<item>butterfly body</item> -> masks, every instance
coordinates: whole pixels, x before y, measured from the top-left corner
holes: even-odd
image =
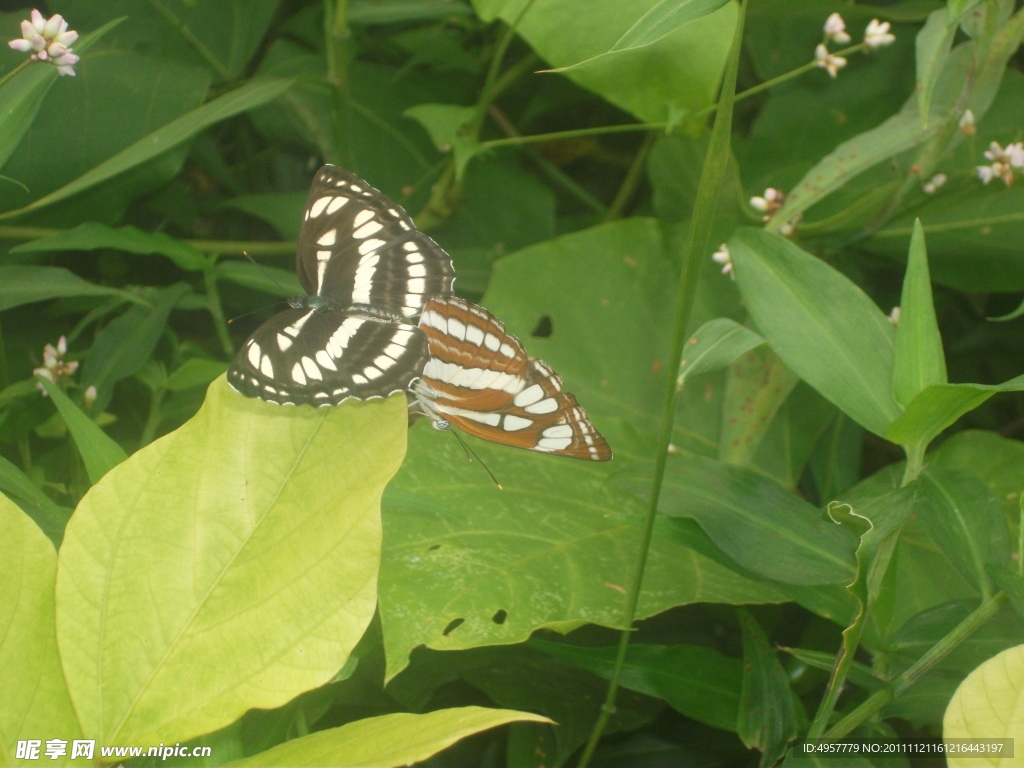
[[[427,339],[429,358],[424,367],[422,379],[412,387],[419,406],[440,430],[452,425],[470,434],[489,441],[536,451],[595,461],[609,460],[612,456],[610,448],[571,393],[563,391],[561,378],[543,361],[528,356],[520,341],[505,330],[504,325],[483,308],[454,297],[442,297],[428,300],[418,324]]]
[[[383,194],[346,170],[326,165],[317,174],[308,197],[296,255],[296,274],[308,295],[289,298],[289,308],[262,324],[240,349],[228,372],[228,383],[242,394],[279,404],[336,405],[348,399],[374,399],[407,390],[428,360],[426,340],[413,319],[431,296],[449,296],[455,276],[450,257],[428,237],[418,231],[405,211]]]

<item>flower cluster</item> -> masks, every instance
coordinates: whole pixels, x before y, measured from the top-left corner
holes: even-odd
[[[44,347],[43,358],[44,366],[34,369],[33,373],[55,383],[65,383],[77,369],[79,364],[77,361],[64,361],[67,350],[67,339],[62,335],[55,346],[48,344]],[[47,392],[40,382],[35,383],[45,398]]]
[[[845,22],[839,13],[832,13],[826,20],[824,27],[824,37],[822,42],[816,46],[814,59],[817,66],[826,70],[832,78],[836,78],[840,69],[846,66],[848,62],[846,58],[833,53],[828,48],[829,42],[844,45],[850,42],[851,38],[846,29]],[[862,45],[868,49],[875,49],[892,44],[896,38],[890,31],[891,27],[890,22],[883,22],[873,18],[866,28]]]
[[[722,265],[722,274],[728,274],[731,279],[735,280],[735,275],[733,271],[733,266],[730,253],[727,245],[723,243],[716,252],[712,254],[712,259],[718,264]]]
[[[931,179],[922,184],[922,189],[925,193],[930,195],[933,194],[947,182],[948,178],[946,174],[942,173],[939,173],[934,175]]]
[[[994,140],[990,145],[990,149],[984,153],[985,157],[991,161],[991,165],[977,166],[977,175],[986,186],[991,180],[997,177],[1002,179],[1008,188],[1013,182],[1013,168],[1024,170],[1024,143],[1018,142],[1011,144],[1004,148]]]
[[[9,46],[14,50],[31,53],[31,61],[48,61],[54,65],[60,75],[75,76],[74,66],[79,60],[79,56],[73,53],[71,46],[78,38],[78,33],[68,29],[68,24],[59,13],[46,20],[38,10],[33,9],[31,13],[31,21],[26,20],[21,22],[22,38],[9,41]]]
[[[768,222],[782,206],[785,200],[784,192],[775,188],[767,188],[762,196],[754,196],[750,198],[749,203],[754,209],[762,213],[762,222]],[[779,228],[779,233],[789,238],[794,234],[801,217],[799,215],[791,220],[782,224]]]

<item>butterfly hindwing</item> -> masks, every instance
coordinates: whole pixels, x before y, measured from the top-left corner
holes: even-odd
[[[542,361],[528,356],[518,339],[505,331],[504,326],[484,309],[459,299],[448,297],[429,300],[419,321],[427,338],[430,357],[424,370],[422,382],[416,389],[422,407],[437,423],[448,422],[479,438],[507,445],[588,460],[603,461],[611,458],[611,451],[572,394],[563,391],[560,377]]]
[[[317,175],[311,187],[298,240],[296,267],[300,282],[309,295],[324,296],[336,306],[371,305],[402,317],[418,315],[428,297],[449,295],[455,275],[450,258],[431,238],[417,231],[409,215],[388,197],[348,171],[326,164]]]
[[[370,399],[406,390],[427,361],[427,345],[424,335],[414,326],[337,310],[304,308],[282,312],[264,323],[241,348],[228,372],[228,382],[242,394],[280,404],[336,405],[349,398]]]

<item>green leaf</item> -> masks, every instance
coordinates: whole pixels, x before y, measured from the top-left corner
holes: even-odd
[[[976,587],[987,596],[992,590],[986,566],[990,564],[999,566],[1008,564],[1010,556],[1009,532],[1002,509],[989,488],[976,478],[939,467],[929,466],[922,473],[920,480],[921,493],[918,517],[930,537],[966,581]]]
[[[787,239],[760,229],[740,228],[728,243],[740,291],[758,329],[789,368],[860,424],[879,435],[885,435],[887,428],[901,413],[892,393],[892,384],[895,331],[885,315],[864,292],[840,272],[807,253]]]
[[[1024,708],[1021,701],[1024,696],[1024,644],[1004,651],[980,665],[960,684],[949,703],[943,719],[943,739],[1012,738],[1018,744],[1024,737]],[[955,754],[946,757],[949,768],[964,768],[978,764],[978,759]]]
[[[939,75],[949,54],[957,29],[957,25],[947,23],[947,19],[956,19],[947,15],[947,9],[939,9],[930,14],[925,24],[918,33],[915,41],[917,78],[917,95],[920,124],[927,127],[929,121],[931,98]]]
[[[169,236],[162,232],[148,233],[131,226],[113,228],[97,222],[86,222],[72,229],[53,235],[24,243],[11,249],[11,253],[93,250],[104,248],[109,248],[137,254],[159,254],[167,256],[181,269],[189,271],[202,271],[206,265],[205,255],[187,243]]]
[[[4,496],[0,495],[0,590],[0,614],[3,618],[3,631],[0,637],[0,689],[5,693],[0,699],[0,760],[5,765],[15,765],[17,742],[24,739],[57,738],[69,741],[83,736],[70,698],[61,665],[54,626],[54,583],[57,567],[57,557],[52,544],[22,511]]]
[[[303,296],[305,292],[298,280],[295,271],[270,266],[258,265],[252,262],[234,259],[236,260],[223,260],[217,263],[215,270],[218,279],[224,279],[249,288],[273,295],[284,297]]]
[[[383,505],[386,544],[381,563],[380,608],[390,680],[408,664],[408,653],[421,644],[441,651],[522,642],[541,626],[565,632],[587,622],[620,629],[625,586],[621,582],[633,561],[644,517],[641,502],[608,486],[603,468],[464,438],[501,481],[504,491],[495,487],[476,463],[469,463],[457,442],[422,423],[410,430],[410,449],[404,466],[386,491]],[[697,602],[756,603],[784,599],[777,590],[748,579],[689,548],[671,519],[658,517],[637,616],[647,617],[673,606]],[[489,543],[486,562],[478,558],[482,541]],[[602,563],[599,574],[591,566]]]
[[[753,573],[787,584],[820,584],[847,583],[853,579],[856,538],[841,527],[822,520],[814,507],[757,472],[697,456],[671,458],[667,467],[658,512],[675,517],[694,518],[718,547],[736,562]],[[649,491],[650,466],[638,463],[615,477],[616,484],[642,497]],[[764,557],[765,542],[771,542],[772,558]]]
[[[918,394],[910,403],[903,414],[890,425],[883,435],[888,439],[903,446],[926,445],[963,415],[978,407],[996,393],[1024,390],[1024,375],[998,385],[964,384],[949,384],[929,386]]]
[[[992,431],[966,430],[953,435],[934,451],[929,454],[929,463],[950,470],[973,475],[987,484],[1000,503],[1009,520],[1019,516],[1019,498],[1024,487],[1024,443],[1004,437]]]
[[[4,96],[0,111],[0,169],[4,166],[32,124],[49,89],[59,78],[55,67],[43,63],[30,67],[4,86]],[[81,55],[109,31],[128,17],[121,17],[112,20],[90,33],[82,35],[73,46],[76,54]]]
[[[834,654],[797,648],[780,648],[784,651],[807,666],[827,672],[831,672],[835,664],[835,658]],[[858,662],[853,662],[849,669],[848,680],[854,684],[870,690],[877,690],[886,686],[886,681],[876,676],[869,667]]]
[[[775,418],[800,380],[770,348],[765,347],[751,350],[730,366],[722,411],[722,424],[719,441],[719,460],[726,463],[745,466],[751,463]]]
[[[187,360],[178,368],[169,375],[165,383],[166,389],[173,391],[185,390],[194,387],[207,385],[227,370],[228,364],[224,362],[205,358],[192,358]]]
[[[277,98],[289,88],[291,80],[253,80],[175,119],[112,156],[73,181],[23,207],[0,214],[0,220],[7,219],[48,206],[91,188],[96,185],[156,157],[193,137],[202,130],[223,120]]]
[[[900,405],[907,407],[921,391],[932,385],[943,385],[947,383],[945,359],[933,302],[923,228],[918,219],[915,223],[901,299],[899,323],[897,327],[893,373],[893,395]]]
[[[26,266],[0,266],[0,311],[13,308],[22,305],[59,297],[86,296],[118,296],[141,302],[140,298],[124,290],[89,283],[68,270],[60,267]]]
[[[343,665],[374,613],[380,540],[379,495],[403,458],[407,416],[405,398],[326,409],[284,408],[240,396],[221,379],[211,386],[201,411],[183,427],[133,454],[88,491],[69,525],[61,551],[56,591],[58,636],[71,695],[86,732],[105,743],[153,743],[188,739],[226,726],[249,709],[279,707],[300,693],[328,682]]]
[[[619,0],[591,0],[584,15],[575,0],[556,0],[531,7],[518,24],[517,31],[535,51],[554,68],[565,68],[567,77],[644,121],[659,122],[668,119],[673,102],[677,110],[696,111],[713,103],[725,66],[738,14],[738,3],[726,3],[717,11],[676,29],[658,40],[642,47],[606,53],[657,4],[657,0],[624,3]],[[500,8],[500,15],[508,23],[514,22],[524,8],[526,0],[512,0]]]
[[[785,755],[789,743],[797,736],[800,723],[797,701],[790,688],[788,677],[774,653],[766,635],[755,619],[745,609],[739,609],[738,615],[742,632],[744,655],[742,686],[736,732],[746,746],[762,751],[760,766],[772,766]]]
[[[364,719],[336,728],[320,731],[291,741],[249,758],[227,764],[231,766],[322,766],[326,768],[369,766],[376,768],[395,768],[421,762],[443,749],[472,734],[511,722],[522,721],[545,723],[548,719],[531,713],[478,707],[462,707],[453,709],[444,709],[424,714],[398,713]]]
[[[635,643],[630,645],[619,679],[619,685],[664,700],[679,712],[691,718],[716,728],[732,731],[736,729],[743,668],[739,660],[727,657],[707,647],[694,645],[656,645]],[[530,639],[529,646],[607,679],[611,677],[617,653],[616,647],[587,647]]]
[[[728,318],[716,318],[705,323],[697,330],[687,343],[684,352],[677,381],[679,387],[683,386],[689,377],[712,372],[728,366],[747,352],[765,343],[765,339],[758,334]]]
[[[133,307],[107,325],[97,337],[84,364],[81,379],[82,387],[97,386],[97,395],[92,407],[98,412],[102,412],[110,400],[115,382],[136,374],[150,357],[165,328],[171,310],[190,289],[186,283],[179,283],[159,291],[156,295],[152,308]]]
[[[634,24],[613,47],[611,51],[616,51],[645,46],[656,42],[666,35],[681,27],[718,10],[728,0],[662,0]]]
[[[0,456],[0,490],[17,499],[22,506],[28,506],[27,511],[46,536],[58,547],[63,537],[63,531],[72,511],[58,505],[42,492],[17,466]]]
[[[245,195],[225,201],[224,206],[240,210],[263,220],[270,224],[284,237],[291,240],[297,240],[303,217],[304,206],[308,193],[304,192],[294,193]]]
[[[71,401],[58,385],[40,376],[35,376],[40,384],[45,388],[61,415],[76,444],[84,462],[91,483],[95,484],[111,469],[128,458],[124,450]]]
[[[420,123],[427,131],[438,150],[442,152],[454,151],[457,176],[461,178],[468,162],[486,149],[476,141],[464,134],[462,129],[473,117],[476,111],[476,107],[466,107],[450,104],[421,104],[406,109],[404,115]]]

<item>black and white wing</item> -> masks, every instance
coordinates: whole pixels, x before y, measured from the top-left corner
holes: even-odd
[[[371,305],[405,318],[418,314],[430,297],[451,295],[455,274],[450,257],[429,237],[417,231],[412,220],[399,205],[352,173],[326,164],[319,171],[311,187],[298,242],[296,270],[299,280],[309,295],[325,297],[336,306]]]
[[[420,376],[428,357],[426,338],[418,328],[402,323],[384,321],[344,311],[304,308],[282,312],[262,324],[239,351],[228,371],[228,383],[243,395],[281,404],[336,405],[349,398],[368,399],[383,397],[407,389],[413,379]]]

